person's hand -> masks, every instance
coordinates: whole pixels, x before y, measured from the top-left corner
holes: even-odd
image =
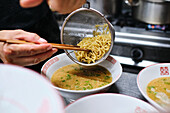
[[[77,9],[78,8],[79,8],[87,1],[85,0],[47,0],[48,3],[50,8],[52,11],[56,11],[62,14],[66,14],[71,12]],[[24,8],[28,8],[35,7],[39,5],[44,1],[42,0],[20,0],[20,5]]]
[[[3,30],[1,31],[0,32],[0,38],[7,39],[17,39],[38,43],[36,44],[10,44],[2,42],[0,42],[0,57],[2,61],[6,64],[14,64],[23,66],[27,66],[37,64],[46,59],[50,57],[56,52],[57,52],[57,49],[53,49],[51,45],[47,43],[47,41],[42,38],[40,38],[37,34],[28,32],[21,30]]]

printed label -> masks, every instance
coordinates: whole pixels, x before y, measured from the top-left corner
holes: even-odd
[[[60,58],[56,57],[52,59],[46,63],[42,71],[43,71],[43,74],[46,74],[48,68],[53,64],[58,61],[60,60],[58,59]]]
[[[160,75],[169,75],[169,71],[168,67],[160,67]]]
[[[137,106],[135,110],[135,113],[148,113],[148,112],[141,108],[142,107]]]
[[[110,56],[108,56],[106,60],[107,60],[113,64],[117,63],[116,62],[116,60]]]

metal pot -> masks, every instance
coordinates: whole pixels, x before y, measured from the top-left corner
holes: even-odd
[[[109,17],[111,16],[114,17],[121,13],[121,8],[122,0],[88,0],[90,3],[90,7],[96,9],[97,10],[106,16],[110,16]]]
[[[132,6],[132,13],[133,17],[141,21],[151,24],[170,24],[170,0],[125,0],[125,4],[126,3],[131,6]]]

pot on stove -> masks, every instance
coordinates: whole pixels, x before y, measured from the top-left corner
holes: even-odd
[[[134,18],[144,22],[146,23],[153,24],[170,24],[170,0],[125,0],[125,4],[126,3],[131,6],[132,6],[132,14]]]
[[[102,13],[103,14],[107,17],[113,17],[118,16],[121,12],[121,10],[122,0],[88,0],[90,3],[90,7],[95,9]]]

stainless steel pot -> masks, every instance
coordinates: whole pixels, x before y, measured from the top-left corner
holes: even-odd
[[[90,7],[96,9],[97,10],[106,16],[112,16],[112,17],[116,16],[121,13],[121,8],[122,0],[88,0],[90,3]]]
[[[170,24],[170,0],[125,0],[125,4],[126,3],[131,6],[132,6],[132,13],[133,17],[141,21],[151,24]]]

